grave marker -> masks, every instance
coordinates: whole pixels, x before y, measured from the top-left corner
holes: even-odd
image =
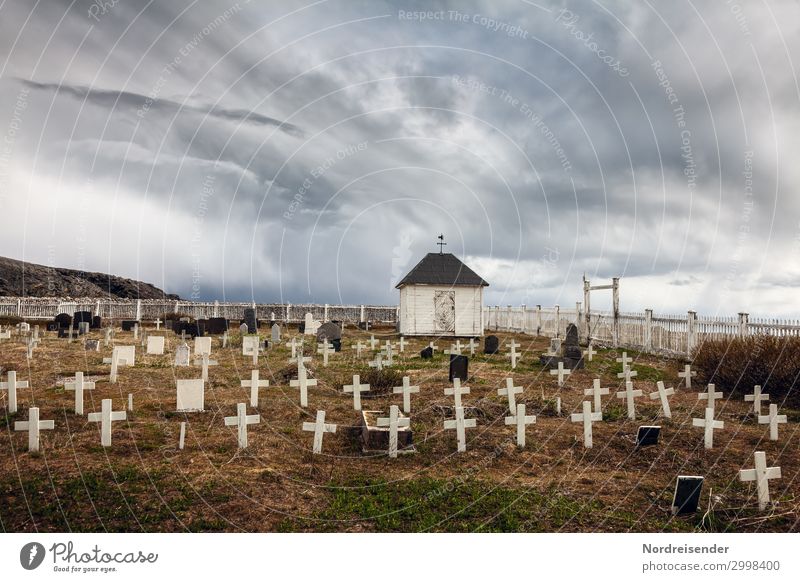
[[[536,415],[525,415],[525,404],[518,404],[515,409],[516,413],[514,416],[509,416],[504,419],[506,425],[516,425],[516,438],[518,447],[524,448],[526,443],[526,438],[525,429],[526,425],[536,423]]]
[[[761,385],[755,385],[754,390],[752,395],[745,395],[743,399],[747,402],[753,402],[753,411],[755,416],[761,416],[761,403],[769,401],[770,397],[769,394],[763,394]]]
[[[692,386],[692,381],[691,379],[697,375],[697,372],[691,370],[691,365],[686,364],[684,368],[684,372],[679,372],[677,377],[685,379],[685,387],[690,390]]]
[[[593,357],[596,353],[594,350],[591,342],[589,342],[587,348],[584,352],[583,350],[583,355],[589,363],[593,361]]]
[[[584,396],[593,396],[594,408],[594,412],[602,412],[602,396],[610,393],[609,388],[601,388],[601,383],[600,379],[593,379],[593,388],[589,389],[584,389]]]
[[[147,340],[146,353],[149,355],[164,355],[165,339],[163,336],[148,336]]]
[[[185,442],[186,422],[182,420],[180,427],[179,446],[179,450],[183,450]]]
[[[617,377],[624,380],[626,382],[631,382],[634,377],[638,376],[638,372],[634,371],[628,366],[624,365],[622,373],[617,373]]]
[[[95,382],[85,382],[83,372],[76,372],[74,380],[71,382],[65,382],[64,385],[65,391],[75,391],[75,414],[82,415],[84,414],[84,390],[91,390],[95,389]]]
[[[29,381],[17,381],[17,375],[16,371],[8,371],[7,376],[7,382],[0,382],[0,390],[8,390],[8,412],[12,414],[17,412],[17,388],[29,388]]]
[[[290,380],[290,387],[295,387],[300,389],[300,401],[301,407],[308,407],[308,388],[313,387],[317,385],[317,379],[308,379],[306,367],[303,363],[301,358],[298,362],[298,380]]]
[[[377,418],[377,427],[389,427],[389,458],[396,458],[398,453],[398,430],[401,428],[406,428],[410,427],[410,419],[407,417],[400,418],[398,406],[391,404],[390,411],[390,417]]]
[[[780,467],[767,467],[765,452],[754,452],[754,469],[744,469],[739,471],[740,480],[743,482],[756,481],[757,493],[760,511],[764,511],[770,502],[769,479],[778,479],[782,477]]]
[[[194,355],[196,356],[211,355],[212,351],[212,338],[209,336],[200,337],[202,336],[198,336],[194,338]]]
[[[181,412],[204,412],[204,396],[205,384],[202,379],[178,379],[176,391],[176,411]]]
[[[470,393],[470,388],[466,386],[462,387],[460,378],[457,377],[453,379],[453,388],[444,388],[444,394],[447,396],[454,396],[454,404],[456,408],[462,407],[462,403],[461,396]]]
[[[715,409],[715,401],[723,397],[723,392],[715,392],[715,384],[708,384],[707,392],[698,394],[698,400],[707,400],[708,404],[707,406],[713,410]]]
[[[259,369],[251,370],[251,380],[241,380],[241,387],[250,387],[250,405],[255,408],[258,407],[258,397],[259,389],[269,387],[269,380],[259,380]]]
[[[582,414],[575,413],[571,414],[571,422],[583,422],[584,432],[584,444],[585,448],[593,448],[592,431],[592,424],[593,422],[602,420],[602,414],[598,412],[592,412],[592,402],[586,400],[582,402]]]
[[[403,410],[405,414],[410,414],[411,410],[411,394],[420,392],[419,386],[410,386],[410,376],[404,376],[402,380],[402,386],[397,387],[393,387],[393,393],[396,394],[403,393]]]
[[[204,382],[208,382],[209,378],[209,366],[213,366],[218,365],[218,362],[214,360],[210,360],[208,354],[204,353],[200,359],[195,359],[194,366],[201,365],[202,367],[201,377]]]
[[[505,378],[506,386],[505,388],[496,389],[499,396],[506,396],[507,398],[509,414],[513,414],[517,407],[514,395],[523,393],[523,387],[513,385],[513,378]]]
[[[510,348],[510,353],[505,356],[509,357],[511,361],[511,368],[515,369],[517,365],[517,361],[518,355],[515,348],[520,347],[521,344],[519,344],[513,340],[506,345]]]
[[[316,417],[316,422],[304,422],[302,427],[304,431],[314,431],[313,450],[313,454],[321,454],[322,451],[323,437],[325,433],[335,433],[337,429],[337,424],[325,424],[325,410],[318,410]]]
[[[455,420],[444,420],[444,430],[456,430],[457,442],[457,452],[466,452],[466,434],[465,429],[476,427],[476,419],[465,419],[463,407],[457,405],[455,408]]]
[[[357,358],[360,358],[362,350],[366,347],[359,339],[356,344],[351,346],[351,349],[355,349]]]
[[[375,357],[375,360],[373,361],[368,362],[369,367],[372,367],[379,371],[383,369],[383,358],[381,353],[377,353]]]
[[[696,512],[699,504],[702,486],[704,479],[702,476],[678,476],[676,482],[671,511],[673,515],[679,515],[692,514]]]
[[[571,374],[571,370],[565,368],[563,362],[559,360],[557,369],[550,370],[550,375],[558,375],[558,384],[559,388],[563,386],[565,377]]]
[[[224,422],[225,426],[237,426],[238,444],[238,449],[244,449],[248,447],[248,435],[247,426],[251,424],[256,424],[260,423],[260,415],[246,415],[246,403],[237,403],[237,415],[232,417],[225,417]]]
[[[361,410],[361,392],[366,392],[370,390],[369,384],[360,384],[360,375],[353,375],[353,384],[343,386],[344,393],[353,393],[353,402],[354,410]]]
[[[657,381],[657,387],[658,391],[654,393],[649,393],[649,398],[652,400],[660,399],[662,415],[666,418],[671,418],[671,411],[668,397],[675,393],[673,388],[665,388],[664,381]]]
[[[320,344],[317,350],[317,354],[321,354],[323,357],[323,366],[327,367],[328,365],[329,354],[331,349],[333,349],[333,344],[326,339]]]
[[[709,450],[713,448],[713,438],[715,429],[724,429],[724,422],[714,420],[714,409],[709,407],[705,408],[705,415],[703,419],[692,418],[692,425],[695,427],[699,427],[704,428],[704,447]]]
[[[183,342],[176,348],[175,355],[174,365],[177,367],[185,367],[190,365],[190,349],[187,343]]]
[[[54,420],[49,420],[43,421],[39,420],[39,407],[31,407],[29,410],[28,421],[15,421],[14,428],[15,431],[28,431],[28,452],[35,453],[39,451],[40,437],[40,430],[54,430]]]
[[[463,381],[468,381],[468,370],[469,360],[467,356],[459,355],[450,355],[449,375],[449,379],[451,382],[458,378]]]
[[[777,404],[770,404],[769,409],[769,414],[764,416],[758,416],[758,424],[768,424],[770,428],[770,440],[774,441],[778,441],[779,424],[787,423],[787,415],[778,415],[778,408]]]
[[[615,361],[618,363],[622,363],[623,371],[626,367],[630,367],[631,362],[632,363],[633,359],[627,356],[627,352],[623,352],[622,357],[618,358],[617,357]]]
[[[89,413],[86,419],[90,422],[97,422],[101,423],[101,445],[104,447],[110,447],[112,442],[112,423],[115,421],[127,420],[127,413],[124,411],[112,411],[112,399],[103,399],[101,405],[101,413]]]
[[[616,397],[622,399],[626,399],[627,413],[628,419],[632,420],[636,419],[634,398],[643,395],[642,390],[633,390],[633,382],[626,382],[626,387],[625,391],[616,392]]]
[[[636,447],[650,446],[657,445],[659,439],[661,427],[659,426],[640,426],[637,432],[636,443]]]

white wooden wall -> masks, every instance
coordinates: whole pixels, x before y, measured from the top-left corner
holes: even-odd
[[[483,287],[455,287],[424,285],[406,285],[400,289],[400,304],[399,311],[400,323],[399,330],[404,335],[438,335],[434,322],[434,296],[436,291],[454,291],[455,305],[455,330],[451,335],[456,336],[470,337],[483,335],[484,326],[483,313]]]

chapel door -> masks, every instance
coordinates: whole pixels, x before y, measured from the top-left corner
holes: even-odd
[[[434,291],[434,331],[438,334],[455,333],[455,291]]]

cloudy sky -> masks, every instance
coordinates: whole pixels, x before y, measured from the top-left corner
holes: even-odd
[[[800,316],[800,84],[795,66],[800,62],[800,4],[794,1],[617,2],[439,1],[198,2],[125,0],[57,2],[7,1],[0,3],[0,255],[41,263],[140,278],[188,298],[270,301],[395,304],[394,285],[444,234],[448,247],[488,281],[487,304],[570,305],[580,299],[583,272],[594,282],[621,276],[623,310],[780,315]]]

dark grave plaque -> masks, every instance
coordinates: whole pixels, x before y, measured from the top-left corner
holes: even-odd
[[[298,324],[298,331],[300,334],[304,334],[305,332],[305,322],[303,321]]]
[[[335,352],[340,352],[341,350],[341,339],[331,340]]]
[[[208,319],[207,330],[209,334],[216,335],[224,334],[228,329],[228,322],[226,318],[217,317],[213,317]]]
[[[62,313],[55,316],[54,321],[58,326],[60,328],[67,328],[71,326],[72,322],[72,317],[68,314]]]
[[[433,358],[433,350],[431,347],[427,347],[420,351],[420,357],[424,359],[429,359]]]
[[[636,446],[639,447],[657,445],[660,434],[661,426],[639,426],[636,441]]]
[[[369,321],[358,322],[358,328],[362,330],[367,331],[371,329],[371,325]]]
[[[91,325],[93,314],[89,311],[76,311],[73,316],[72,324],[73,328],[78,329],[80,323],[85,322]]]
[[[94,316],[92,319],[91,324],[91,328],[94,329],[101,329],[103,324],[102,317],[100,316]]]
[[[317,342],[322,342],[326,340],[332,341],[341,339],[342,331],[338,324],[331,322],[327,322],[320,325],[316,333]]]
[[[248,328],[248,333],[253,334],[257,333],[258,329],[258,322],[256,316],[256,310],[252,308],[244,308],[244,321]]]
[[[49,331],[58,331],[60,328],[58,322],[54,321],[52,322],[47,322],[46,326],[46,330]]]
[[[69,328],[59,328],[58,331],[58,338],[68,338],[70,337],[69,332]]]
[[[671,510],[673,515],[681,515],[692,514],[696,512],[699,505],[701,492],[704,479],[702,476],[677,476],[676,485]]]
[[[486,337],[484,344],[484,354],[497,354],[499,350],[499,337],[492,335]]]
[[[468,364],[469,360],[467,356],[462,355],[450,354],[449,381],[452,382],[454,378],[458,377],[463,382],[467,381],[468,377]]]
[[[138,321],[134,320],[125,320],[121,321],[122,331],[133,331],[134,327],[138,324]]]

